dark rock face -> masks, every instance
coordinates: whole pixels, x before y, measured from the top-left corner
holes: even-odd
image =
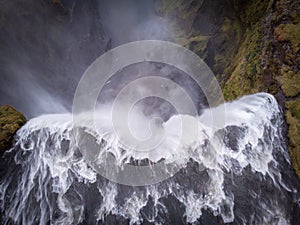
[[[285,112],[288,129],[289,149],[294,169],[300,178],[300,157],[299,138],[300,128],[299,99],[300,87],[299,83],[300,73],[299,61],[300,43],[299,33],[300,19],[300,1],[275,0],[271,1],[263,0],[235,0],[217,1],[213,0],[193,1],[178,0],[176,5],[168,1],[162,0],[163,4],[162,13],[174,18],[175,24],[179,29],[178,36],[184,40],[183,44],[202,57],[211,68],[215,74],[223,89],[223,95],[226,100],[233,100],[244,95],[263,91],[273,94]],[[194,7],[198,10],[190,10]]]
[[[6,0],[0,2],[0,72],[1,76],[0,103],[4,104],[17,105],[22,112],[30,117],[49,112],[62,112],[65,108],[69,109],[77,83],[85,70],[91,63],[96,58],[105,52],[109,46],[109,40],[103,33],[97,6],[98,2],[94,0],[81,1],[75,0],[36,0],[22,1],[24,0],[10,1]],[[24,98],[29,98],[32,104],[24,103]]]
[[[19,112],[12,107],[7,105],[4,105],[0,107],[0,156],[2,155],[4,151],[9,149],[10,148],[12,143],[13,137],[17,130],[26,122],[26,118]]]

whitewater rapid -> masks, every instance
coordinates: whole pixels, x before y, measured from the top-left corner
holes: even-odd
[[[14,146],[6,153],[1,165],[0,192],[0,205],[4,223],[27,224],[113,224],[117,223],[142,224],[182,224],[199,222],[203,224],[221,224],[233,222],[233,224],[293,224],[293,215],[292,208],[299,203],[299,183],[292,171],[285,141],[282,134],[284,122],[282,113],[274,97],[264,92],[239,98],[240,99],[212,109],[205,109],[200,116],[175,115],[161,125],[167,130],[167,137],[162,144],[150,152],[136,152],[125,148],[114,134],[111,123],[104,111],[98,111],[97,126],[87,125],[80,128],[76,135],[93,135],[100,150],[94,157],[100,162],[104,154],[111,154],[114,158],[115,166],[122,169],[122,165],[135,162],[148,163],[157,163],[164,159],[167,163],[175,163],[180,169],[175,175],[161,182],[145,186],[133,187],[115,183],[101,176],[97,172],[83,157],[73,137],[74,131],[72,114],[59,114],[45,115],[29,120],[16,134]],[[180,136],[179,119],[184,119],[193,129],[197,123],[200,128],[197,132],[190,131],[185,137],[179,148],[175,148]],[[211,114],[224,118],[224,123],[218,123],[212,128]],[[82,118],[90,123],[90,114],[86,113]],[[223,115],[221,109],[224,105],[227,113]]]

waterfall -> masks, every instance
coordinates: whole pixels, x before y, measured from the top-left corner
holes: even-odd
[[[292,171],[285,141],[282,134],[284,125],[283,115],[274,97],[266,92],[245,96],[233,102],[225,103],[226,112],[224,125],[212,129],[209,125],[211,113],[218,114],[220,107],[205,110],[197,117],[186,115],[174,115],[162,124],[166,129],[169,135],[161,145],[149,153],[135,153],[121,145],[113,132],[111,122],[106,111],[99,109],[98,120],[101,127],[92,125],[79,128],[76,134],[82,137],[93,137],[100,150],[94,155],[101,165],[101,158],[108,154],[113,157],[112,163],[121,170],[123,164],[154,164],[164,160],[168,163],[175,163],[179,170],[174,176],[160,182],[144,186],[130,186],[116,183],[100,175],[85,159],[73,138],[74,132],[72,114],[57,114],[43,115],[28,121],[16,134],[14,146],[5,155],[1,163],[0,190],[0,207],[3,214],[3,222],[7,224],[117,224],[182,224],[198,222],[202,224],[221,224],[233,222],[233,224],[293,224],[292,208],[299,203],[299,182]],[[173,148],[179,136],[178,131],[179,122],[182,118],[192,125],[199,122],[200,128],[195,136],[192,131],[188,134],[179,149]],[[82,116],[87,122],[91,118],[89,112]]]

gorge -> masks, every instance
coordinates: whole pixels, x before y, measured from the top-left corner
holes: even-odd
[[[0,223],[7,224],[282,224],[300,224],[300,172],[299,133],[300,129],[299,42],[300,2],[287,0],[259,1],[228,0],[224,1],[208,0],[117,1],[35,0],[24,1],[18,0],[0,2],[0,60],[1,86],[0,105],[9,104],[22,112],[29,120],[9,106],[0,106],[0,144],[1,149],[0,172]],[[146,39],[155,39],[175,42],[193,51],[210,67],[221,87],[225,101],[210,107],[203,92],[187,74],[171,66],[158,63],[142,63],[129,66],[119,71],[107,82],[99,96],[95,111],[101,128],[87,125],[78,128],[79,139],[91,143],[100,150],[94,156],[102,166],[106,163],[105,157],[112,157],[111,164],[122,170],[124,164],[150,166],[166,161],[163,173],[169,173],[167,165],[175,165],[178,171],[167,179],[153,184],[132,186],[116,182],[98,173],[83,155],[73,138],[74,133],[72,109],[73,97],[82,74],[97,57],[124,43]],[[150,153],[134,153],[119,142],[113,131],[113,125],[105,106],[112,101],[125,86],[137,78],[156,75],[169,79],[187,91],[195,105],[198,115],[182,115],[162,99],[150,98],[136,105],[143,109],[134,114],[135,133],[139,135],[149,135],[141,124],[146,124],[155,117],[161,117],[158,128],[165,128],[169,136],[163,144]],[[217,113],[220,107],[226,107],[225,122],[222,126],[211,128],[209,124],[211,113]],[[191,129],[180,149],[173,148],[180,138],[179,118],[186,120]],[[179,90],[173,87],[167,91],[180,99]],[[90,112],[84,112],[83,117],[89,124]],[[194,124],[199,124],[199,129],[194,129]],[[141,91],[148,90],[141,86]]]

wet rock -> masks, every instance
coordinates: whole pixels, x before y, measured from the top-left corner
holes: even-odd
[[[299,144],[296,126],[299,122],[293,114],[291,108],[299,107],[299,99],[300,87],[299,83],[300,71],[300,56],[299,58],[300,42],[299,34],[300,16],[299,11],[300,5],[300,1],[293,1],[279,0],[275,1],[257,0],[246,1],[242,0],[226,1],[219,2],[205,0],[197,2],[198,11],[189,13],[188,8],[195,4],[195,1],[178,1],[178,4],[170,6],[167,9],[171,10],[165,13],[172,16],[172,11],[177,12],[174,21],[180,29],[179,36],[185,36],[187,40],[193,41],[191,45],[189,41],[185,42],[187,47],[203,58],[215,74],[223,90],[225,100],[233,100],[244,95],[263,91],[275,95],[280,105],[285,111],[288,124],[290,124],[288,133],[290,152],[293,165],[300,178],[300,169]],[[202,38],[196,38],[204,35],[208,36],[208,41],[204,42]],[[165,0],[164,10],[169,1]],[[295,100],[292,104],[286,101]],[[179,15],[189,15],[182,18]],[[185,30],[186,26],[190,29]],[[296,146],[298,150],[294,150]]]

